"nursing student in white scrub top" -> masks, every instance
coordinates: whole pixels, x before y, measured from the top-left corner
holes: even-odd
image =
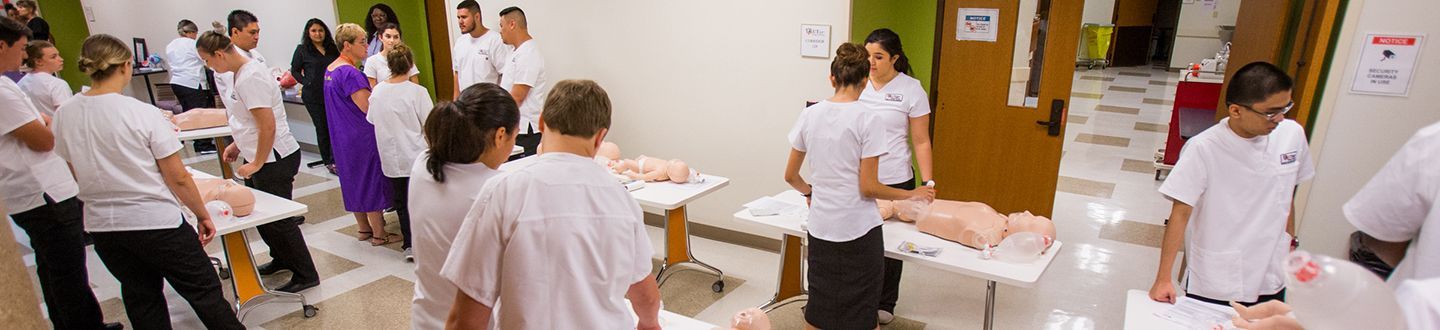
[[[1392,265],[1399,264],[1388,280],[1393,284],[1409,279],[1424,279],[1440,277],[1440,202],[1440,174],[1436,164],[1440,164],[1440,122],[1421,129],[1415,133],[1363,188],[1344,205],[1343,211],[1349,223],[1380,242],[1367,241],[1365,245],[1374,248],[1377,255]]]
[[[244,329],[223,293],[219,279],[203,246],[215,237],[216,228],[179,153],[182,146],[171,123],[162,116],[158,108],[121,94],[131,81],[133,59],[129,44],[109,35],[97,34],[86,38],[80,52],[79,69],[89,75],[93,84],[91,89],[76,95],[57,110],[53,125],[56,137],[55,153],[65,160],[72,169],[79,186],[78,198],[82,200],[85,228],[93,237],[95,251],[108,270],[121,284],[127,317],[135,329],[170,329],[172,325],[164,291],[166,283],[185,299],[207,329]],[[185,220],[182,207],[195,215],[195,227]]]
[[[546,153],[537,156],[531,164],[493,177],[485,184],[459,230],[439,275],[458,287],[448,323],[455,329],[481,329],[495,316],[499,329],[658,329],[659,295],[650,260],[653,252],[639,205],[593,157],[609,128],[612,109],[608,95],[600,86],[589,80],[564,80],[557,84],[540,125],[547,133],[544,141]]]
[[[411,214],[408,205],[407,187],[411,176],[411,166],[415,160],[427,147],[422,129],[434,106],[428,91],[422,86],[412,81],[415,76],[404,73],[403,68],[414,68],[413,54],[408,46],[398,43],[379,53],[388,59],[383,63],[390,66],[385,72],[401,72],[389,76],[374,87],[370,99],[366,120],[374,126],[377,148],[381,161],[382,172],[391,182],[392,201],[403,233],[402,251],[406,260],[413,260],[411,232]]]
[[[433,112],[425,127],[426,139],[432,147],[412,164],[410,172],[416,174],[409,182],[409,195],[417,197],[410,201],[416,269],[416,282],[411,316],[413,329],[443,329],[458,288],[440,275],[441,268],[451,251],[451,247],[476,197],[489,179],[500,173],[497,168],[509,158],[519,120],[518,109],[509,94],[493,83],[480,83],[466,88],[455,102],[442,104]]]
[[[807,280],[810,297],[804,316],[807,328],[834,329],[871,329],[877,326],[885,270],[883,234],[876,199],[902,200],[909,199],[934,200],[934,191],[932,187],[904,190],[885,186],[879,180],[880,159],[887,154],[887,141],[876,114],[859,100],[870,70],[868,56],[864,48],[854,43],[845,43],[838,48],[830,70],[830,81],[835,90],[835,95],[803,110],[788,136],[792,147],[785,172],[787,183],[805,196],[810,207],[808,272]],[[799,173],[806,160],[810,163],[811,174],[809,182]]]
[[[211,31],[201,36],[196,44],[199,55],[209,67],[218,73],[229,73],[234,77],[233,85],[222,95],[235,141],[222,151],[221,157],[226,163],[244,159],[245,164],[236,168],[235,175],[245,180],[245,185],[288,200],[293,192],[293,183],[299,169],[301,158],[298,144],[290,130],[279,87],[265,65],[244,56],[232,46],[229,38]],[[256,228],[262,239],[270,248],[274,261],[261,266],[262,273],[272,273],[280,269],[290,269],[293,273],[290,282],[276,290],[293,293],[319,284],[319,279],[299,225],[303,221],[296,217],[260,225]]]
[[[1175,203],[1164,236],[1156,279],[1149,292],[1153,300],[1173,303],[1179,291],[1197,300],[1224,305],[1233,302],[1250,305],[1271,300],[1284,300],[1284,260],[1295,243],[1292,199],[1296,185],[1313,177],[1314,172],[1303,127],[1283,116],[1294,106],[1291,97],[1292,80],[1279,68],[1264,61],[1245,65],[1235,73],[1226,91],[1227,117],[1187,142],[1176,165],[1158,191]],[[1188,263],[1186,281],[1177,288],[1173,282],[1173,264],[1183,241]]]
[[[56,141],[49,127],[52,119],[36,108],[17,84],[7,78],[0,78],[0,156],[0,199],[7,207],[6,212],[29,238],[37,269],[36,273],[51,324],[56,329],[98,329],[104,327],[101,309],[90,286],[87,268],[81,202],[76,197],[79,189],[64,160],[52,152]],[[25,26],[13,20],[0,17],[0,72],[17,71],[26,55]],[[33,72],[26,79],[36,76]]]
[[[465,88],[478,83],[500,83],[500,74],[514,48],[504,43],[499,31],[488,29],[482,24],[480,7],[475,0],[464,0],[458,4],[456,13],[461,34],[455,41],[452,48],[453,68],[456,78],[455,97]]]
[[[885,27],[874,31],[865,39],[865,46],[871,66],[869,79],[860,97],[860,102],[873,112],[879,124],[875,127],[883,132],[885,146],[888,153],[879,159],[879,179],[881,183],[896,189],[911,190],[916,188],[915,172],[912,167],[912,142],[916,163],[919,167],[920,179],[924,186],[935,187],[932,174],[932,155],[929,124],[931,110],[925,90],[918,80],[908,75],[910,67],[898,34]],[[878,317],[880,324],[888,324],[895,318],[893,314],[898,297],[903,264],[900,260],[886,257],[885,262],[885,280]]]
[[[388,64],[385,54],[394,48],[397,44],[403,44],[398,26],[392,23],[384,23],[380,28],[380,40],[383,46],[381,51],[369,57],[365,60],[363,71],[369,81],[371,87],[374,88],[379,81],[383,81],[389,79],[392,71]],[[417,67],[412,64],[409,69],[401,72],[408,72],[406,77],[410,81],[419,84],[419,71]]]
[[[243,10],[234,10],[228,16],[228,31],[231,42],[240,54],[260,64],[264,65],[268,73],[268,65],[265,58],[257,50],[260,30],[258,19],[250,12]],[[219,95],[228,95],[235,78],[233,73],[215,73],[215,80],[216,89]],[[231,100],[225,97],[220,97],[227,108]]]
[[[56,108],[73,95],[68,83],[54,75],[63,67],[63,60],[54,45],[47,41],[30,41],[25,47],[26,58],[24,63],[33,70],[18,82],[18,86],[28,95],[35,106],[47,116],[53,116]]]
[[[516,144],[524,148],[524,153],[514,157],[518,158],[536,154],[541,140],[541,133],[537,123],[544,105],[547,92],[550,88],[546,80],[544,59],[536,43],[528,32],[525,13],[519,7],[508,7],[500,12],[501,35],[505,43],[515,47],[502,71],[500,86],[508,90],[516,101],[521,111],[521,125]]]

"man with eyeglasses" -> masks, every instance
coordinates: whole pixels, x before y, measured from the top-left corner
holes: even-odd
[[[1175,303],[1177,291],[1172,275],[1175,257],[1183,242],[1189,266],[1180,289],[1189,298],[1221,305],[1236,302],[1248,306],[1271,300],[1285,300],[1283,261],[1298,241],[1294,240],[1293,195],[1296,185],[1311,178],[1314,172],[1303,127],[1283,116],[1292,108],[1292,80],[1283,70],[1270,63],[1256,62],[1245,65],[1234,74],[1226,91],[1227,117],[1187,141],[1178,162],[1158,191],[1174,202],[1165,232],[1157,274],[1149,295],[1156,301]]]

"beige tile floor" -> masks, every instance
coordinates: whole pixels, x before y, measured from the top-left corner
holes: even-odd
[[[1147,166],[1156,146],[1162,144],[1177,75],[1159,70],[1112,69],[1075,72],[1073,93],[1054,211],[1059,237],[1067,243],[1035,288],[998,287],[995,329],[1118,329],[1123,325],[1125,290],[1147,288],[1155,271],[1159,233],[1170,204],[1155,191],[1159,184]],[[330,328],[403,329],[408,323],[410,291],[414,281],[413,264],[405,263],[395,248],[370,246],[347,235],[355,220],[339,208],[338,183],[322,169],[302,169],[304,184],[297,184],[296,198],[312,208],[302,229],[326,277],[322,285],[304,292],[310,302],[321,306],[320,317],[308,320],[297,317],[296,306],[266,306],[250,314],[245,323],[255,329]],[[980,329],[986,283],[982,280],[912,265],[906,267],[897,315],[907,320],[897,328]],[[722,325],[733,312],[763,303],[773,293],[778,256],[774,253],[696,237],[692,243],[696,256],[738,279],[717,299],[693,299],[709,306],[684,305],[672,309],[698,310],[695,318]],[[119,286],[91,251],[88,263],[95,291],[111,320],[120,320]],[[169,301],[173,319],[179,329],[201,328],[184,301],[172,293]],[[685,281],[668,283],[665,289],[670,296],[694,296],[696,292],[709,293],[708,281],[698,280],[704,287],[686,288]],[[202,167],[214,162],[213,156],[192,156],[186,162]],[[800,308],[786,308],[775,318],[794,319]],[[660,228],[649,228],[658,252],[662,240]],[[29,241],[17,228],[16,239],[24,246]],[[257,254],[267,253],[264,243],[254,245]],[[26,264],[33,266],[33,256],[26,256]],[[314,155],[306,154],[305,161],[313,161]]]

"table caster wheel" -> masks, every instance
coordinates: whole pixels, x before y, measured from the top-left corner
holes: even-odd
[[[231,272],[227,269],[219,269],[218,272],[218,277],[223,280],[227,280],[231,278]]]
[[[723,292],[725,285],[725,283],[721,280],[717,280],[717,281],[713,283],[711,288],[713,292],[718,293]]]
[[[303,305],[303,314],[304,318],[312,318],[318,313],[318,308],[312,305]]]

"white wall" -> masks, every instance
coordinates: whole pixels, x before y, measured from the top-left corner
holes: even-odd
[[[827,81],[829,60],[799,57],[800,24],[831,24],[832,46],[838,46],[849,34],[849,1],[824,0],[773,1],[751,0],[711,2],[621,0],[604,2],[541,0],[524,3],[532,32],[546,59],[549,82],[570,78],[594,79],[606,88],[616,108],[609,140],[619,144],[627,157],[643,155],[684,159],[700,171],[731,178],[731,185],[690,205],[690,217],[700,223],[769,236],[774,232],[754,230],[734,222],[732,215],[746,202],[787,189],[781,178],[789,150],[785,136],[806,100],[820,100],[834,94]],[[515,3],[511,1],[480,0],[485,26],[496,27],[498,11]],[[452,36],[458,34],[452,17]],[[449,1],[451,11],[459,1]]]
[[[1031,57],[1030,48],[1032,41],[1032,36],[1034,28],[1033,19],[1038,8],[1038,0],[1020,0],[1018,8],[1019,16],[1016,21],[1015,41],[1012,52],[1012,71],[1011,82],[1024,82],[1028,81],[1029,75],[1029,61]],[[1023,88],[1025,84],[1021,84],[1017,86]],[[1017,85],[1012,84],[1012,87]]]
[[[1383,165],[1416,130],[1440,120],[1440,95],[1434,92],[1440,89],[1440,47],[1433,38],[1440,35],[1440,24],[1435,24],[1432,13],[1440,12],[1440,3],[1432,0],[1351,0],[1346,16],[1312,138],[1312,153],[1317,166],[1317,175],[1310,185],[1302,187],[1299,198],[1304,202],[1299,230],[1303,248],[1334,256],[1345,256],[1348,235],[1355,230],[1344,218],[1341,208]],[[1412,83],[1408,97],[1389,97],[1348,93],[1357,68],[1355,61],[1362,50],[1364,34],[1369,32],[1415,34],[1427,34],[1433,40],[1426,40]]]
[[[1199,63],[1201,59],[1211,58],[1222,48],[1219,37],[1219,25],[1235,26],[1241,0],[1215,0],[1219,3],[1214,10],[1203,5],[1203,1],[1195,1],[1191,3],[1182,3],[1181,6],[1173,52],[1169,66],[1173,68],[1180,68],[1189,63]],[[1239,48],[1244,45],[1234,45]]]
[[[1086,0],[1084,6],[1082,17],[1082,24],[1113,25],[1113,17],[1115,0]]]
[[[145,38],[150,52],[163,55],[165,47],[171,40],[177,38],[176,26],[180,19],[190,19],[198,25],[202,32],[210,29],[210,22],[217,21],[224,25],[229,12],[236,9],[244,9],[256,15],[260,19],[261,36],[258,48],[270,66],[288,70],[294,50],[300,39],[304,23],[311,18],[320,18],[334,30],[336,12],[333,1],[323,0],[294,1],[290,0],[207,0],[203,1],[187,0],[82,0],[82,5],[93,11],[93,21],[87,22],[91,34],[109,34],[127,41],[134,37]],[[297,138],[306,143],[315,144],[313,127],[301,106],[287,105],[287,113]],[[142,88],[143,80],[137,78],[132,84],[131,95],[143,101],[149,100]],[[168,81],[168,75],[154,75],[151,80],[159,84]]]

